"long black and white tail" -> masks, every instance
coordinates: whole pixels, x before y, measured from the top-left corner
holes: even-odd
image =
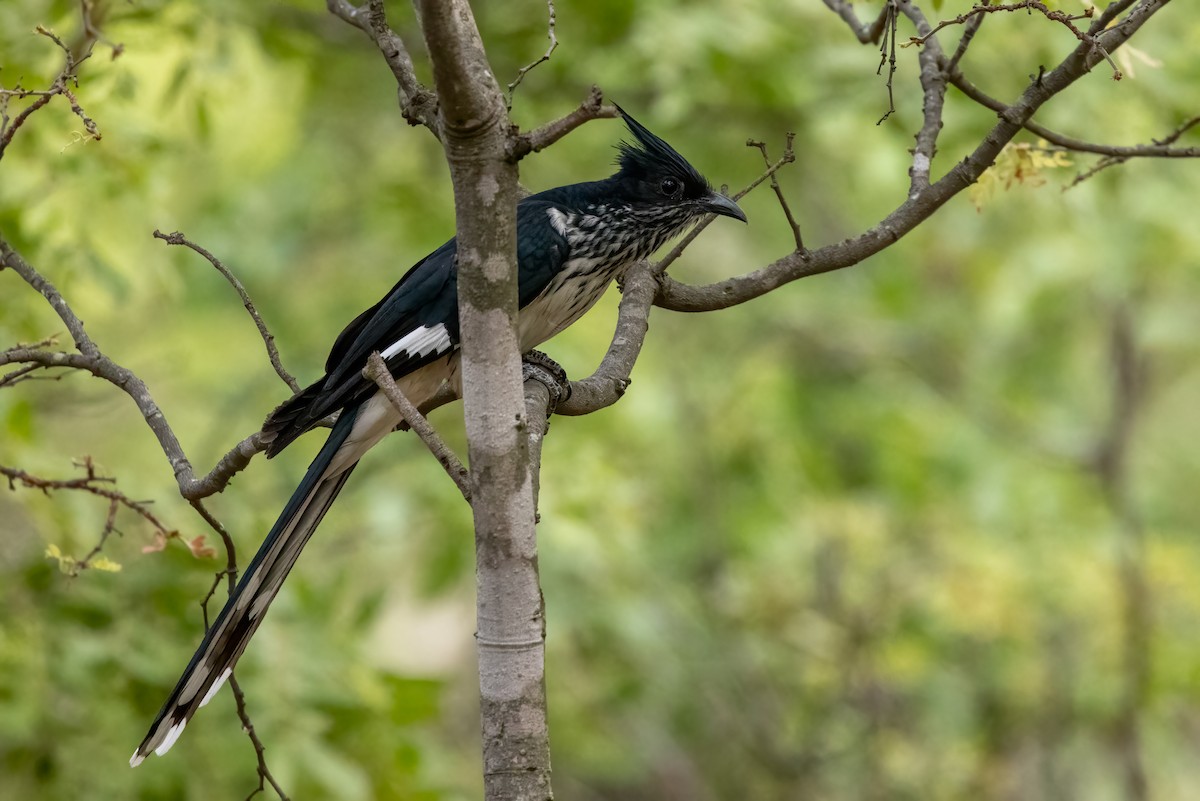
[[[356,416],[352,408],[344,413],[252,561],[243,573],[234,591],[200,645],[151,727],[146,737],[130,759],[130,766],[136,767],[152,752],[162,756],[170,749],[196,711],[211,700],[227,679],[300,553],[352,471],[356,461],[332,475],[331,465],[350,434]]]

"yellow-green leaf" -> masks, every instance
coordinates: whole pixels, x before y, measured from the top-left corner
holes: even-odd
[[[100,556],[88,562],[88,567],[95,570],[106,572],[118,572],[122,570],[122,565],[104,556]]]

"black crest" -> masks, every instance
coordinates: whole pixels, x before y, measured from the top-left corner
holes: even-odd
[[[666,142],[647,129],[618,105],[618,110],[637,143],[622,142],[618,145],[619,155],[617,161],[620,168],[619,176],[639,182],[649,183],[666,176],[674,177],[683,185],[685,197],[698,198],[712,191],[708,182],[688,161]]]

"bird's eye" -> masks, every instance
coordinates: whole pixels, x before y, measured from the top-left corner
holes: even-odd
[[[660,184],[660,191],[663,195],[670,196],[676,195],[682,187],[679,181],[673,178],[667,177],[662,180]]]

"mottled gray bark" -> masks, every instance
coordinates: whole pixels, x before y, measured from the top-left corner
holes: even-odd
[[[440,103],[440,127],[454,187],[458,242],[458,282],[464,410],[468,438],[477,557],[477,638],[480,678],[485,797],[490,801],[551,799],[549,751],[545,712],[543,608],[538,580],[533,486],[519,350],[515,326],[517,303],[515,207],[518,199],[517,166],[510,158],[509,126],[504,100],[487,61],[469,4],[464,0],[420,0],[419,7]]]

